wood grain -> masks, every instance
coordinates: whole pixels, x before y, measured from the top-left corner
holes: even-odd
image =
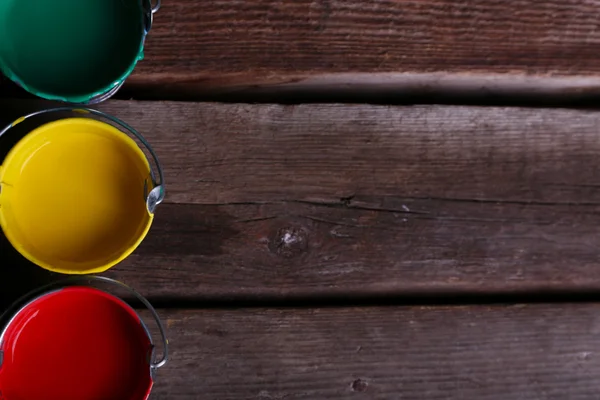
[[[147,137],[164,161],[170,202],[221,205],[243,203],[264,203],[280,201],[298,201],[404,211],[401,201],[436,199],[458,202],[493,203],[516,203],[522,205],[600,205],[599,175],[600,169],[597,158],[600,153],[600,114],[593,110],[461,107],[432,106],[298,105],[294,106],[163,102],[125,102],[115,101],[99,107],[133,124]]]
[[[444,0],[411,1],[407,0],[284,0],[222,1],[172,0],[165,3],[155,16],[153,28],[147,40],[146,56],[128,82],[126,93],[153,95],[159,98],[167,93],[186,93],[192,95],[211,93],[252,92],[271,89],[294,90],[321,88],[336,90],[375,88],[382,91],[423,93],[441,88],[484,92],[510,90],[520,91],[519,87],[524,85],[534,91],[553,90],[564,95],[575,92],[600,92],[600,56],[596,50],[600,35],[597,28],[600,12],[594,2],[583,0],[552,1]],[[529,80],[532,75],[541,79]]]
[[[599,139],[600,113],[584,110],[423,106],[391,107],[365,105],[301,105],[297,106],[115,101],[100,107],[126,120],[145,134],[164,163],[167,188],[167,203],[159,207],[153,229],[138,251],[110,274],[133,285],[154,300],[305,299],[487,293],[492,294],[597,292],[600,286],[597,232],[600,225]],[[0,282],[7,282],[6,292],[18,289],[10,283],[16,270],[38,277],[2,240],[2,263],[16,268],[0,268]],[[18,101],[2,109],[17,116]],[[17,139],[9,135],[2,142],[12,143]]]
[[[600,386],[597,377],[600,372],[599,344],[600,318],[597,304],[474,307],[275,309],[162,311],[169,327],[172,359],[158,374],[152,399],[349,399],[484,399],[488,400],[563,399],[597,399]]]
[[[166,204],[158,213],[153,230],[137,252],[112,272],[114,277],[136,284],[137,288],[159,301],[191,299],[208,301],[253,299],[326,301],[361,298],[485,293],[489,295],[534,293],[595,292],[600,286],[597,234],[600,219],[597,207],[456,204],[442,201],[406,202],[412,211],[379,211],[287,203],[268,205],[209,206]]]

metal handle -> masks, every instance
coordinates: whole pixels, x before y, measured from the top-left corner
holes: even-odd
[[[144,16],[145,34],[149,33],[153,24],[154,14],[160,10],[161,4],[161,0],[143,0],[144,8]]]
[[[154,370],[162,367],[168,362],[168,348],[169,346],[165,328],[156,310],[146,298],[134,289],[127,285],[119,281],[107,277],[99,276],[89,276],[84,278],[80,277],[71,278],[70,281],[85,281],[87,280],[103,282],[118,286],[126,290],[133,295],[149,310],[153,317],[160,332],[163,349],[163,357],[159,360],[151,360],[151,368]],[[152,336],[146,326],[144,325],[145,328],[153,346]]]
[[[83,107],[60,107],[58,108],[48,109],[35,112],[29,114],[16,120],[1,131],[0,132],[0,138],[8,131],[20,123],[26,120],[40,115],[58,112],[88,113],[104,118],[116,124],[137,138],[148,151],[152,158],[157,169],[158,175],[158,182],[157,180],[150,161],[148,161],[151,166],[150,175],[153,184],[153,188],[149,191],[146,183],[144,189],[147,208],[150,214],[154,214],[157,206],[163,202],[165,195],[163,169],[157,156],[153,149],[143,136],[133,128],[119,119],[103,112],[94,109]]]

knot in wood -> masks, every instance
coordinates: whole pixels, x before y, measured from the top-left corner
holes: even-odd
[[[308,248],[308,234],[304,229],[295,227],[284,227],[286,228],[279,229],[269,242],[269,247],[270,251],[285,258],[291,258],[299,255],[305,252]]]
[[[356,379],[352,384],[352,390],[356,392],[363,392],[367,390],[368,384],[367,382],[361,379]]]

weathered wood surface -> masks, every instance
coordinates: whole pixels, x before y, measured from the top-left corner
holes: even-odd
[[[393,107],[362,105],[305,105],[293,106],[114,101],[100,107],[131,123],[147,136],[165,165],[167,202],[158,209],[153,230],[137,252],[109,274],[130,283],[155,300],[307,299],[440,294],[593,292],[600,289],[600,261],[598,239],[600,220],[600,135],[600,112],[579,110],[421,106]],[[11,282],[15,270],[37,276],[37,268],[0,268],[0,281]],[[20,266],[23,261],[0,241],[2,253],[13,255],[2,259],[2,264]]]
[[[597,304],[563,304],[565,305],[374,308],[274,309],[161,311],[169,328],[172,360],[157,376],[153,399],[258,399],[445,399],[528,400],[597,399],[600,391],[600,358],[597,351],[600,344],[600,312]]]
[[[464,91],[557,92],[566,95],[583,92],[600,93],[600,55],[597,49],[600,33],[597,28],[600,12],[596,3],[584,0],[521,1],[469,0],[388,1],[384,0],[268,0],[234,1],[171,0],[163,2],[147,41],[146,56],[128,82],[125,93],[150,95],[161,98],[170,93],[197,95],[202,93],[271,90],[311,90],[317,88],[345,91],[370,88],[380,91],[424,93],[440,89]]]

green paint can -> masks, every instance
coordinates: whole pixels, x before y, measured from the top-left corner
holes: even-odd
[[[151,27],[153,15],[160,7],[160,0],[119,0],[0,0],[0,68],[5,75],[31,93],[46,99],[81,104],[94,104],[111,97],[121,86],[143,56],[144,41]]]

